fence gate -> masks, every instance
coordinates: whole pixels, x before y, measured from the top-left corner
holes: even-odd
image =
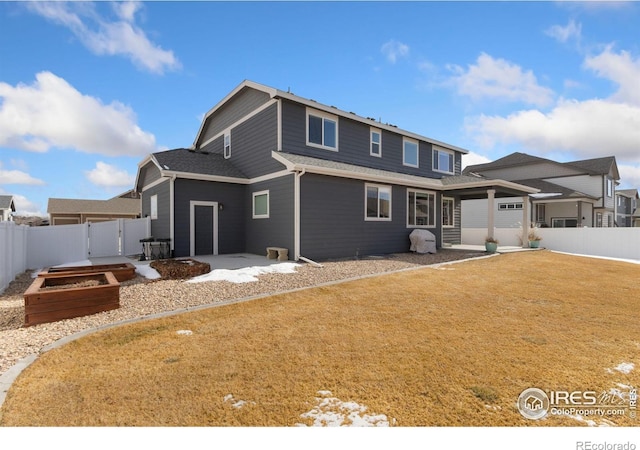
[[[94,257],[116,256],[120,254],[120,236],[121,220],[113,220],[104,222],[88,223],[88,257]]]

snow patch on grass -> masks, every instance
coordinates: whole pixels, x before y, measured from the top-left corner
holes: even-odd
[[[308,419],[313,419],[313,426],[318,427],[336,427],[341,426],[364,427],[387,427],[390,425],[387,416],[383,414],[377,414],[373,415],[365,413],[368,408],[355,402],[344,402],[335,397],[330,397],[331,391],[322,390],[317,392],[320,397],[316,397],[316,401],[317,405],[309,411],[300,415],[301,418]],[[304,424],[296,424],[299,426],[307,426]]]
[[[176,334],[181,335],[191,335],[194,333],[190,330],[178,330],[176,333]]]
[[[247,405],[255,404],[255,402],[253,402],[242,400],[236,400],[232,394],[229,394],[224,397],[223,401],[226,403],[231,402],[231,406],[237,409],[241,408]]]

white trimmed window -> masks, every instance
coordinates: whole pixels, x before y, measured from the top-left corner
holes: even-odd
[[[451,228],[455,226],[454,212],[455,210],[455,201],[453,198],[443,197],[442,200],[442,226],[446,228]]]
[[[307,145],[317,147],[334,151],[338,151],[338,117],[314,110],[307,109]]]
[[[255,192],[252,194],[253,198],[252,205],[253,203],[252,219],[258,219],[269,218],[269,190]]]
[[[365,220],[372,221],[391,221],[391,196],[392,190],[391,186],[367,184],[365,186]]]
[[[407,190],[407,227],[427,228],[431,228],[435,227],[435,193],[431,192],[412,190]]]
[[[224,133],[224,158],[227,159],[231,157],[231,144],[230,131],[228,131]]]
[[[372,156],[381,157],[382,142],[381,141],[381,131],[378,129],[371,128],[370,133],[370,155]]]
[[[613,193],[613,180],[610,178],[606,178],[606,193],[607,197],[612,197]]]
[[[419,146],[417,141],[404,138],[403,141],[403,165],[413,167],[419,167],[419,154],[418,150]]]
[[[156,195],[152,195],[150,198],[150,217],[153,221],[154,220],[158,218],[158,198],[157,193]]]
[[[446,150],[434,148],[433,151],[433,171],[440,172],[450,174],[454,174],[454,170],[455,162],[454,153]]]
[[[510,203],[499,203],[498,206],[498,210],[501,211],[518,210],[522,210],[523,208],[523,203],[521,202],[514,202]]]

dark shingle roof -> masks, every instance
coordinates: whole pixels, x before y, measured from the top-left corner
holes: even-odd
[[[519,152],[515,152],[492,162],[467,166],[462,173],[467,174],[474,172],[492,169],[490,170],[524,165],[545,162],[553,162],[553,161]]]
[[[613,165],[615,165],[615,157],[611,156],[606,157],[584,160],[582,160],[564,163],[566,165],[576,167],[580,169],[588,172],[595,175],[605,174],[609,174]]]
[[[597,197],[578,191],[549,182],[539,179],[530,179],[528,180],[519,180],[517,184],[521,184],[539,189],[541,191],[536,195],[553,194],[559,194],[561,195],[554,196],[553,199],[561,199],[582,198],[597,199]]]
[[[206,153],[181,148],[156,153],[152,154],[162,169],[177,172],[181,172],[197,174],[229,177],[236,178],[247,178],[245,174],[220,154],[212,153]]]

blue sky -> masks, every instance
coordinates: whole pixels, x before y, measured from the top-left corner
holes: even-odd
[[[18,213],[46,215],[48,197],[108,199],[133,187],[138,163],[150,152],[192,145],[204,114],[245,78],[385,122],[470,150],[462,163],[466,165],[496,159],[514,151],[565,161],[615,155],[622,177],[620,188],[640,188],[640,2],[224,2],[0,2],[0,194],[14,194]]]

